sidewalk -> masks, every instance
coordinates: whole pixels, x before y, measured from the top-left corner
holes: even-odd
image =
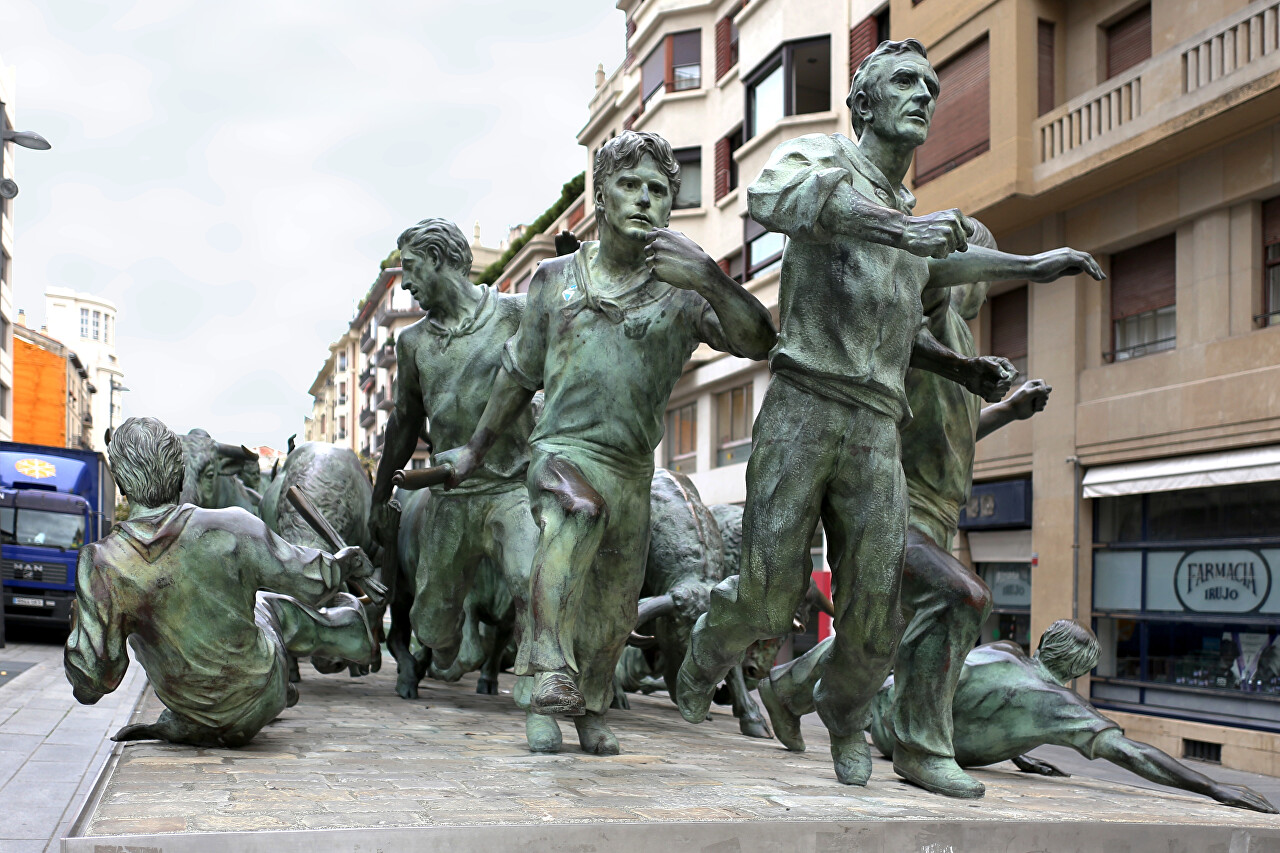
[[[7,853],[55,853],[114,744],[107,738],[127,721],[147,680],[140,666],[131,666],[120,688],[91,707],[77,704],[62,668],[62,646],[57,639],[12,631],[8,644],[0,650],[0,671],[8,664],[30,664],[30,668],[0,686],[0,801],[6,804],[0,812],[0,849]]]

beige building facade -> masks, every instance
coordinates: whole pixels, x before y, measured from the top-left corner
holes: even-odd
[[[1029,644],[1054,619],[1074,617],[1094,626],[1103,647],[1097,672],[1076,685],[1132,733],[1171,752],[1262,772],[1280,772],[1280,586],[1271,581],[1280,564],[1280,335],[1280,155],[1280,2],[1066,0],[719,0],[619,0],[627,19],[628,61],[610,74],[601,73],[579,141],[591,153],[623,128],[657,132],[674,146],[687,178],[671,220],[776,312],[781,237],[761,231],[746,215],[746,189],[778,143],[803,133],[852,133],[845,98],[856,63],[884,37],[921,39],[943,85],[933,129],[908,178],[923,213],[955,206],[987,223],[1005,250],[1031,254],[1066,244],[1095,253],[1110,277],[1102,284],[1083,277],[1044,285],[1000,281],[973,326],[982,351],[1007,356],[1028,376],[1045,378],[1054,388],[1048,411],[980,443],[974,489],[955,548],[992,586],[997,608],[983,635]],[[657,463],[688,472],[708,502],[741,502],[751,425],[769,379],[766,367],[700,349],[673,394]],[[590,164],[585,207],[573,230],[592,237]],[[543,234],[546,246],[568,215]],[[814,542],[815,569],[821,565],[821,538]]]

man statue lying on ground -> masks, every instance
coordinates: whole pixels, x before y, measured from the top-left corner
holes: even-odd
[[[1042,634],[1037,651],[1029,658],[1015,642],[1001,641],[977,647],[967,655],[953,701],[953,737],[955,760],[962,767],[980,767],[1011,759],[1024,772],[1066,776],[1047,762],[1023,757],[1031,750],[1046,744],[1073,748],[1088,759],[1105,759],[1153,782],[1205,795],[1227,805],[1269,813],[1277,811],[1265,797],[1246,787],[1220,784],[1195,771],[1155,747],[1125,738],[1121,729],[1065,684],[1091,671],[1098,661],[1099,643],[1092,631],[1070,620],[1057,620]],[[898,742],[894,729],[894,678],[890,676],[872,702],[871,740],[885,757],[892,759]],[[801,751],[805,748],[799,727],[799,714],[812,709],[812,699],[804,709],[793,703],[769,707],[775,731],[789,750]],[[793,662],[774,667],[770,680],[784,677]]]
[[[128,667],[127,639],[165,710],[155,723],[122,727],[113,740],[155,739],[207,747],[242,747],[298,696],[288,681],[288,656],[322,655],[365,665],[378,653],[358,599],[339,590],[347,579],[369,577],[373,568],[358,548],[346,548],[334,555],[286,543],[256,517],[239,508],[209,510],[179,503],[184,471],[181,439],[154,418],[131,418],[114,431],[109,452],[113,477],[130,502],[131,514],[100,541],[81,548],[77,570],[77,599],[63,663],[77,701],[90,705],[118,687]]]

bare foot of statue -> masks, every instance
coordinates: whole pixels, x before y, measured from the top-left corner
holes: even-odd
[[[603,715],[590,712],[586,712],[581,716],[575,717],[574,722],[577,729],[581,747],[584,752],[595,755],[617,755],[620,751],[618,741],[603,719]]]
[[[540,753],[551,753],[558,752],[562,745],[562,736],[558,722],[555,717],[540,714],[527,710],[525,719],[527,744],[531,752]]]
[[[789,710],[778,697],[771,681],[767,678],[760,681],[757,686],[758,691],[773,728],[774,735],[784,747],[793,752],[804,752],[806,748],[800,725],[800,717]]]
[[[893,762],[894,772],[909,782],[934,793],[957,798],[981,798],[985,792],[985,786],[961,769],[953,758],[925,753],[910,749],[901,743],[894,748]]]
[[[538,672],[535,676],[533,692],[530,702],[530,709],[538,714],[580,716],[586,713],[585,700],[582,694],[570,676],[561,672]]]
[[[715,690],[716,684],[705,684],[695,673],[695,668],[691,663],[690,657],[687,653],[678,674],[677,681],[676,701],[683,718],[690,723],[700,723],[707,719]]]
[[[866,786],[871,774],[871,760],[869,746],[862,731],[850,736],[844,737],[831,734],[831,751],[837,780],[842,784],[858,786]]]

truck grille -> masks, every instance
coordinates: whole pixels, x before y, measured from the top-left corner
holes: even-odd
[[[0,579],[7,580],[24,580],[56,584],[67,584],[67,569],[66,565],[7,560],[0,560]]]

